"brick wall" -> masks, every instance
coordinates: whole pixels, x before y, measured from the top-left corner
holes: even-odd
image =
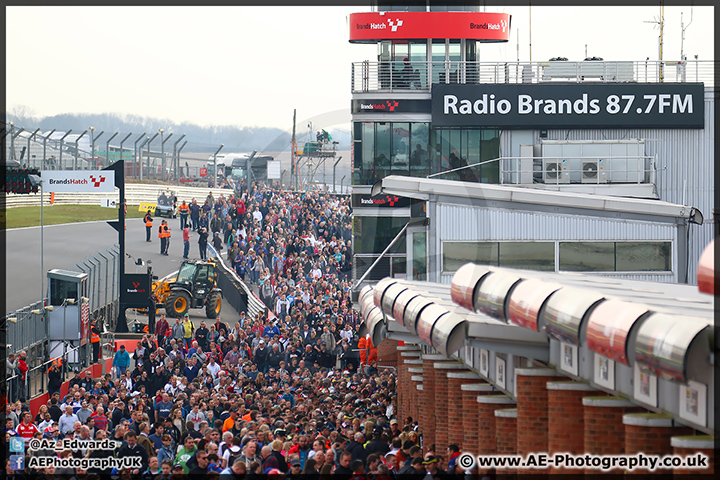
[[[678,467],[673,470],[674,475],[705,475],[714,474],[714,455],[715,441],[714,437],[705,435],[700,435],[696,436],[674,436],[670,439],[674,454],[682,457],[693,456],[698,453],[702,453],[708,457],[708,468],[699,470],[698,469],[682,468]]]
[[[584,448],[584,408],[582,402],[583,397],[591,395],[594,390],[587,384],[570,381],[555,381],[547,383],[548,397],[548,454],[567,452],[578,455],[585,453]],[[550,467],[550,474],[560,473],[577,474],[583,475],[584,468],[562,468]]]
[[[378,365],[383,366],[388,366],[397,367],[398,363],[398,341],[386,337],[377,347]]]
[[[590,454],[607,455],[621,455],[625,453],[625,443],[623,417],[626,413],[641,412],[645,410],[622,398],[605,395],[585,396],[582,401],[583,406],[584,440],[585,452]],[[604,472],[591,468],[585,468],[585,474],[596,474]],[[623,473],[619,468],[606,473]]]
[[[484,379],[472,372],[449,371],[447,374],[448,381],[447,398],[448,412],[447,416],[448,430],[448,436],[447,441],[448,445],[454,443],[458,445],[461,450],[474,451],[467,448],[464,442],[464,432],[471,430],[476,430],[477,424],[476,415],[471,415],[464,409],[463,400],[463,392],[461,388],[463,384],[474,384],[479,383],[487,385]],[[471,416],[473,419],[472,423],[469,422]]]
[[[419,360],[421,353],[418,346],[414,345],[398,346],[398,363],[397,368],[398,372],[397,383],[397,416],[402,423],[410,415],[409,400],[416,398],[416,391],[410,380],[410,374],[407,372],[410,365],[405,363],[408,360]],[[412,420],[417,420],[414,416]]]
[[[496,436],[497,454],[502,455],[513,455],[517,453],[517,426],[518,414],[517,409],[498,409],[494,411],[495,419],[495,430]],[[503,475],[516,474],[518,470],[502,469],[496,469],[497,475]]]
[[[478,413],[477,449],[473,452],[479,455],[489,455],[500,454],[507,450],[511,447],[509,444],[498,445],[498,438],[501,437],[503,442],[516,442],[512,445],[512,453],[516,451],[517,430],[514,430],[509,437],[507,431],[501,432],[497,431],[498,422],[506,422],[505,417],[497,417],[496,412],[500,410],[506,410],[509,408],[516,412],[514,399],[503,394],[490,394],[490,392],[480,392],[481,394],[475,397],[475,402]],[[506,429],[511,428],[511,424],[501,424]],[[516,419],[517,415],[515,414],[512,425],[516,426]],[[480,474],[488,473],[487,470],[479,470]]]
[[[449,441],[449,422],[451,406],[448,402],[449,381],[447,374],[451,371],[458,371],[469,372],[465,364],[457,362],[434,362],[435,388],[435,443],[436,445],[435,452],[441,455],[445,455]],[[452,435],[456,435],[455,431]]]
[[[524,456],[530,453],[548,452],[548,399],[547,382],[558,378],[555,370],[544,368],[522,368],[515,370],[517,385],[517,450],[519,454]],[[542,474],[547,473],[547,469],[528,469],[517,472],[527,474]]]
[[[409,416],[415,421],[420,421],[420,410],[422,399],[418,394],[417,385],[423,383],[414,381],[412,379],[413,374],[409,372],[409,368],[423,368],[423,361],[418,357],[410,359],[405,358],[403,362],[407,380],[404,385],[403,406],[403,419]]]
[[[625,454],[630,455],[642,452],[658,455],[672,454],[671,438],[675,435],[689,435],[693,433],[693,428],[682,426],[677,426],[669,415],[653,413],[631,413],[623,416],[623,422],[625,426]],[[631,474],[667,474],[672,473],[672,469],[656,469],[652,471],[641,469],[632,469]]]
[[[420,428],[423,438],[423,444],[424,448],[436,443],[435,423],[436,405],[435,378],[435,371],[434,364],[443,360],[448,361],[447,357],[437,354],[422,355],[423,367],[423,393],[420,397],[420,403],[419,416]]]
[[[479,405],[477,399],[477,395],[487,394],[495,390],[491,384],[487,383],[472,383],[474,384],[462,383],[461,388],[462,408],[463,412],[462,417],[463,422],[461,427],[463,434],[461,450],[466,452],[477,454],[481,453],[479,448],[478,439],[483,430],[483,428],[480,423],[481,418]],[[493,447],[494,445],[494,413],[492,419]]]

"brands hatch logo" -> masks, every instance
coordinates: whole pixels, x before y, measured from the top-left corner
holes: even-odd
[[[384,110],[389,112],[393,112],[399,105],[398,101],[387,100],[385,103],[361,103],[360,108],[362,110]]]
[[[396,32],[400,26],[401,27],[403,24],[403,20],[399,20],[399,19],[394,20],[388,19],[388,23],[391,27],[391,32]]]
[[[144,293],[147,291],[144,289],[139,288],[141,284],[139,283],[141,282],[131,281],[132,285],[132,288],[128,288],[127,291],[129,293]]]
[[[90,178],[91,182],[93,182],[93,186],[96,188],[100,186],[101,184],[105,182],[106,178],[107,177],[101,176],[98,177],[100,178],[97,178],[93,175],[91,175]]]
[[[395,101],[386,101],[387,109],[389,111],[394,111],[395,109],[399,104],[399,102]]]
[[[507,27],[507,22],[506,20],[502,20],[501,19],[500,24],[502,28],[502,32],[505,32]]]
[[[397,196],[391,195],[386,195],[388,196],[377,198],[369,198],[371,199],[364,198],[360,199],[362,204],[377,205],[385,205],[394,206],[401,199]]]

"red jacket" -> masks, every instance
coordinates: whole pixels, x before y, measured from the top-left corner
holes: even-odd
[[[167,321],[165,320],[160,320],[156,323],[155,328],[155,335],[164,337],[168,335],[169,329],[169,325]]]
[[[20,357],[18,359],[17,366],[18,368],[21,372],[21,380],[25,381],[26,379],[26,374],[29,369],[25,360]]]

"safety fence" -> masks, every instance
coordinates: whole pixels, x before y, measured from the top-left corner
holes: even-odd
[[[118,278],[120,250],[117,244],[112,247],[89,256],[75,265],[78,270],[88,274],[88,295],[91,314],[97,319],[117,317],[117,303],[119,299],[119,285]]]

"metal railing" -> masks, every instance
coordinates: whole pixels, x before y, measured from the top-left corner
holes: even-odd
[[[74,368],[84,369],[94,363],[90,357],[92,350],[91,343],[86,345],[70,348],[61,355],[52,358],[30,368],[26,373],[26,381],[22,381],[19,375],[12,375],[6,379],[7,396],[8,402],[14,402],[21,398],[30,399],[49,391],[48,385],[49,381],[49,371],[53,363],[58,359],[62,359],[61,376],[62,383],[66,381],[71,377]],[[110,332],[104,332],[101,336],[101,359],[110,358],[114,355],[114,334]]]
[[[434,62],[403,62],[399,61],[377,62],[364,61],[352,63],[352,93],[380,91],[411,91],[430,92],[432,84],[526,84],[559,82],[648,83],[672,83],[701,82],[708,86],[714,86],[715,62],[694,60],[676,61],[578,61],[513,62],[446,61]]]
[[[43,312],[44,300],[41,300],[20,309],[5,316],[6,328],[6,340],[8,350],[18,352],[21,350],[27,350],[29,361],[34,362],[36,356],[30,354],[33,349],[38,346],[44,344],[48,336],[48,326]]]
[[[575,158],[544,156],[546,157],[501,157],[455,168],[428,175],[427,178],[436,178],[476,182],[483,182],[483,168],[495,163],[499,164],[499,178],[497,183],[508,185],[546,184],[552,185],[569,184],[594,184],[598,185],[613,184],[656,184],[656,158],[652,156],[586,156]]]
[[[354,254],[352,262],[352,279],[361,279],[370,269],[370,273],[364,278],[364,283],[372,282],[376,282],[386,277],[404,277],[407,272],[406,264],[407,254],[385,254],[384,256],[379,253],[371,254]],[[363,285],[358,281],[356,286],[355,284],[353,289],[360,289]],[[379,258],[380,261],[374,264]]]

